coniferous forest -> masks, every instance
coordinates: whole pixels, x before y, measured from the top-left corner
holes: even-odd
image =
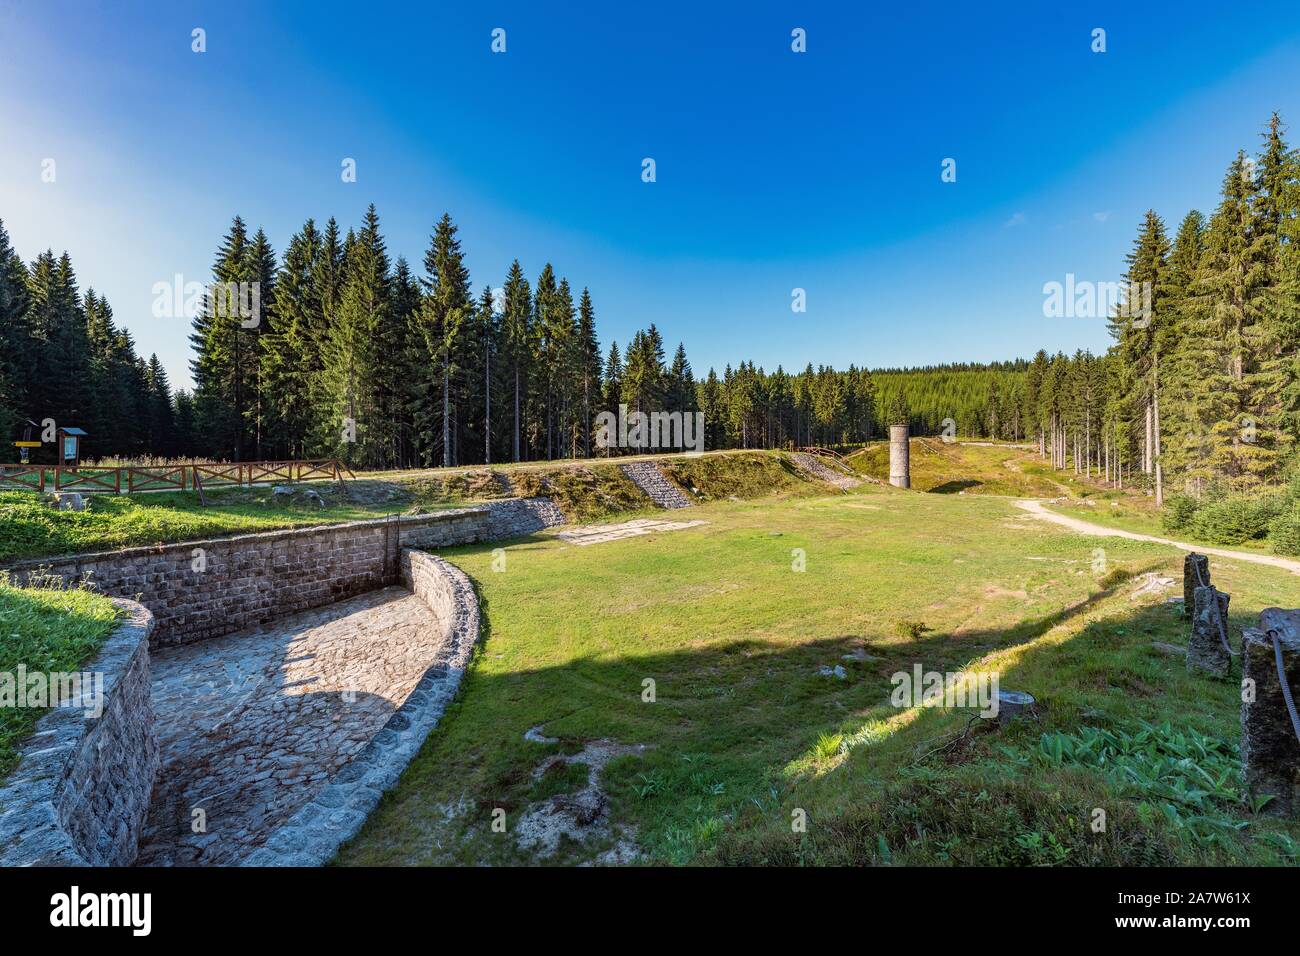
[[[389,251],[375,207],[353,228],[307,220],[278,256],[264,232],[236,217],[216,248],[212,287],[257,283],[260,311],[252,324],[208,294],[191,324],[193,391],[174,390],[156,356],[142,357],[105,298],[80,284],[69,257],[48,251],[25,263],[0,223],[0,434],[18,438],[24,422],[50,419],[86,429],[90,456],[256,460],[337,456],[356,469],[575,458],[613,452],[596,448],[594,420],[602,410],[702,411],[708,448],[854,444],[882,437],[888,423],[907,419],[915,432],[1031,442],[1057,467],[1165,495],[1257,490],[1283,480],[1300,427],[1300,161],[1274,115],[1254,153],[1241,149],[1226,167],[1218,206],[1207,214],[1192,210],[1172,221],[1148,210],[1126,257],[1125,281],[1151,290],[1149,311],[1110,318],[1113,345],[1105,355],[1045,353],[1001,363],[869,370],[869,356],[847,368],[764,369],[745,359],[697,376],[682,343],[669,347],[654,324],[622,343],[598,337],[597,304],[586,289],[546,264],[531,277],[516,260],[505,276],[470,277],[451,216],[438,220],[418,266]]]

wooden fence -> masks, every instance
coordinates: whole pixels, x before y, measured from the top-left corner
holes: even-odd
[[[184,464],[151,466],[47,466],[0,463],[0,490],[47,491],[120,494],[153,491],[181,491],[234,486],[314,480],[343,480],[344,473],[355,479],[354,474],[337,459],[287,460],[234,463],[196,462]]]

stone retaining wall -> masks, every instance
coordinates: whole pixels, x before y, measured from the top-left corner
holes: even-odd
[[[299,528],[141,548],[23,562],[10,568],[19,584],[35,571],[56,574],[70,585],[87,578],[97,591],[141,602],[158,620],[152,639],[154,646],[184,644],[219,636],[390,585],[399,579],[398,552],[400,543],[436,548],[482,540],[489,532],[489,510],[457,509],[432,514]]]
[[[443,642],[421,681],[383,728],[362,751],[332,777],[323,789],[269,838],[265,845],[241,862],[247,866],[313,866],[327,863],[343,843],[354,836],[387,790],[396,783],[454,697],[480,633],[479,607],[471,582],[461,570],[436,556],[405,548],[401,551],[401,571],[404,584],[429,605],[443,630]]]
[[[128,616],[107,639],[94,659],[78,671],[102,674],[103,707],[99,717],[87,713],[88,708],[57,708],[44,715],[20,751],[20,763],[0,789],[0,866],[47,865],[129,866],[135,858],[138,838],[146,816],[159,760],[150,695],[149,640],[155,620],[148,610],[132,601],[118,601]]]
[[[564,524],[567,518],[551,498],[541,497],[511,499],[491,502],[486,506],[490,514],[488,540],[494,541],[526,536],[548,527]]]
[[[435,548],[520,537],[564,521],[563,515],[549,498],[499,500],[480,507],[447,510],[425,515],[352,522],[22,562],[9,568],[18,584],[34,573],[52,573],[70,585],[86,580],[104,594],[139,600],[155,614],[154,646],[178,645],[220,636],[279,617],[346,599],[398,581],[400,547]]]

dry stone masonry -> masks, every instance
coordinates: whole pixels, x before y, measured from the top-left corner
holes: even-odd
[[[666,478],[655,463],[648,461],[625,464],[620,466],[623,473],[660,508],[669,509],[678,509],[688,507],[692,504],[681,491]]]
[[[20,762],[0,790],[0,866],[47,865],[129,866],[134,861],[159,761],[150,694],[149,636],[154,626],[153,616],[138,603],[118,601],[126,617],[105,642],[94,659],[80,671],[103,674],[102,711],[94,717],[90,708],[57,707],[42,717],[20,751]]]
[[[402,578],[413,594],[423,600],[441,623],[439,648],[420,681],[378,734],[256,851],[241,861],[246,865],[314,866],[329,861],[342,843],[354,836],[387,789],[394,785],[456,693],[480,633],[478,602],[468,577],[456,567],[432,555],[412,550],[402,551]]]
[[[46,572],[61,577],[67,586],[85,581],[107,595],[139,600],[154,613],[157,623],[152,638],[155,647],[177,645],[214,638],[298,612],[340,601],[393,584],[398,580],[400,547],[435,549],[462,544],[522,537],[565,522],[563,514],[549,497],[498,500],[479,507],[452,509],[424,515],[361,521],[23,562],[10,567],[16,583]]]
[[[422,678],[444,643],[443,624],[422,598],[401,587],[391,587],[223,637],[159,651],[154,657],[154,703],[163,762],[139,856],[142,865],[230,865],[255,851],[382,730]]]
[[[1194,610],[1191,635],[1189,639],[1186,666],[1189,671],[1205,671],[1216,677],[1227,677],[1230,671],[1231,661],[1227,632],[1228,612],[1230,596],[1211,587],[1196,587],[1193,593]]]
[[[1300,611],[1268,608],[1261,613],[1258,628],[1243,629],[1242,654],[1243,686],[1241,755],[1246,786],[1252,797],[1272,797],[1261,812],[1300,820],[1300,740],[1288,702],[1295,704],[1300,685]]]
[[[807,474],[815,479],[832,485],[841,489],[846,490],[860,486],[863,482],[856,478],[833,469],[828,466],[815,455],[803,453],[796,453],[792,457],[798,467]]]
[[[549,527],[565,524],[566,517],[552,499],[545,497],[511,499],[491,502],[486,506],[490,515],[488,540],[503,540],[527,536]]]

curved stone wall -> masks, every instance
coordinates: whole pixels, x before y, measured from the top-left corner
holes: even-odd
[[[21,584],[31,575],[59,575],[68,587],[83,582],[106,595],[137,599],[155,613],[158,624],[152,636],[155,647],[182,644],[220,636],[303,610],[323,606],[395,583],[399,577],[399,545],[433,549],[487,539],[490,513],[486,508],[446,509],[429,515],[341,523],[19,562],[9,567],[13,581]]]
[[[159,760],[151,702],[149,638],[154,626],[153,614],[135,601],[116,600],[127,616],[80,673],[102,675],[102,710],[95,716],[93,706],[55,708],[42,717],[21,750],[18,766],[0,789],[0,866],[46,865],[99,866],[129,865],[135,860],[138,837],[146,816]]]
[[[266,844],[241,862],[247,866],[317,866],[329,861],[342,843],[354,836],[386,791],[394,785],[454,697],[478,639],[480,627],[478,603],[471,582],[461,570],[432,554],[403,548],[400,559],[402,579],[408,588],[428,605],[443,628],[443,642],[419,684],[366,747],[331,778],[327,785],[267,840]]]

